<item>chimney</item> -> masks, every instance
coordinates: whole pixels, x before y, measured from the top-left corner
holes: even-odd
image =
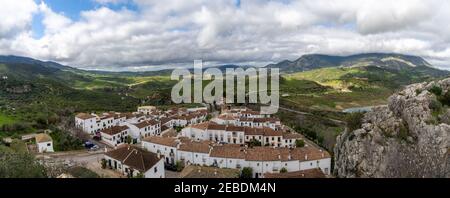
[[[157,158],[160,159],[161,157],[161,155],[159,151],[157,154]]]
[[[305,156],[305,160],[308,160],[308,157],[306,153]]]

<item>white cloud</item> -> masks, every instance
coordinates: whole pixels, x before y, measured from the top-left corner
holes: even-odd
[[[43,3],[37,4],[31,0],[27,1],[5,0],[5,4],[9,9],[18,10],[17,14],[4,14],[7,10],[1,11],[5,6],[0,7],[0,17],[8,19],[0,21],[0,54],[10,53],[63,62],[78,67],[101,68],[135,68],[142,64],[144,68],[161,64],[169,66],[191,64],[192,60],[201,58],[215,63],[248,63],[261,64],[289,59],[295,59],[306,53],[322,53],[342,55],[366,52],[396,52],[423,56],[433,63],[444,68],[450,61],[450,27],[448,23],[450,19],[450,2],[445,0],[431,0],[427,1],[411,0],[390,1],[386,0],[306,0],[292,1],[242,0],[239,7],[231,0],[163,0],[134,0],[139,11],[125,9],[113,10],[108,8],[108,4],[123,3],[127,0],[94,0],[104,6],[91,10],[82,12],[79,20],[73,21],[61,14],[53,11],[50,6]],[[42,14],[45,33],[42,38],[33,38],[30,26],[33,15],[37,12]]]
[[[23,0],[19,1],[9,0],[3,0],[0,7],[0,39],[4,39],[8,38],[13,37],[16,32],[25,31],[29,26],[32,20],[33,15],[37,10],[37,6],[33,0]]]

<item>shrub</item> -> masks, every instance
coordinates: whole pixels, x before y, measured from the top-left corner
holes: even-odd
[[[423,91],[420,89],[416,89],[415,91],[416,95],[418,95]]]
[[[438,97],[438,100],[444,105],[450,106],[450,91],[448,91],[442,96]]]
[[[249,147],[262,146],[262,143],[259,141],[255,139],[252,139],[249,143]]]
[[[284,166],[280,171],[280,173],[287,173],[288,172],[286,168]]]
[[[105,169],[107,165],[107,163],[106,159],[102,159],[101,161],[101,165],[102,169]]]
[[[253,169],[250,167],[244,167],[241,172],[240,178],[253,178]]]
[[[46,178],[47,174],[44,166],[39,163],[32,155],[28,154],[16,153],[12,153],[0,152],[0,178]]]
[[[442,93],[442,88],[441,88],[437,86],[433,86],[433,87],[429,89],[429,91],[437,96],[440,96]]]
[[[70,168],[68,172],[73,176],[77,178],[99,178],[99,175],[96,173],[84,167],[77,166],[77,167]]]
[[[134,177],[132,178],[145,178],[144,174],[140,172]]]
[[[296,147],[300,148],[305,146],[305,144],[304,140],[297,140],[295,141]]]
[[[441,111],[442,107],[442,105],[439,101],[432,99],[434,100],[431,100],[429,104],[429,108],[434,112],[438,112]]]
[[[126,138],[126,142],[127,144],[131,144],[132,142],[132,138],[129,134]]]
[[[181,172],[184,168],[184,165],[182,161],[177,161],[175,165],[177,172]]]
[[[359,112],[355,112],[353,113],[348,114],[345,116],[345,120],[347,124],[347,127],[349,131],[353,131],[357,129],[361,128],[362,123],[362,119],[364,115],[363,113]]]

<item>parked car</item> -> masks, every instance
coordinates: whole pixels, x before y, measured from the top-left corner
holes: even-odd
[[[88,141],[84,143],[84,147],[88,149],[90,149],[95,146],[97,146],[91,142]]]
[[[100,147],[97,145],[95,145],[91,147],[90,150],[98,150]]]

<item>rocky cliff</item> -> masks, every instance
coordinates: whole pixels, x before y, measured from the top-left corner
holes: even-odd
[[[408,86],[403,90],[390,97],[387,107],[379,107],[370,112],[366,113],[362,119],[360,128],[353,131],[346,131],[337,138],[337,142],[334,150],[335,154],[335,175],[341,177],[450,177],[449,143],[450,135],[450,111],[448,107],[450,103],[450,79],[433,82],[416,84]]]

